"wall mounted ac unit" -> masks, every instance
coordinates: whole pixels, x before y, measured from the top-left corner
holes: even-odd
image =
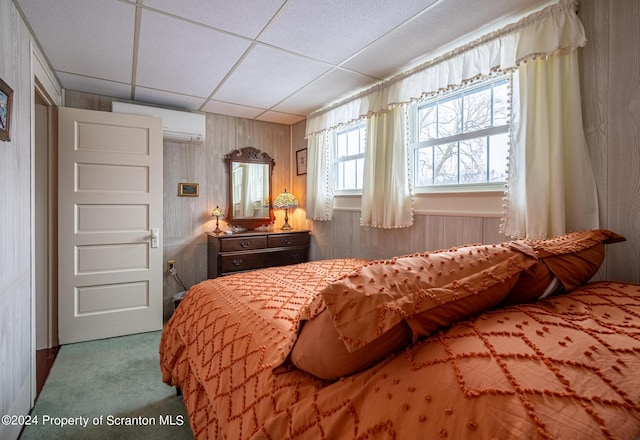
[[[112,112],[142,115],[158,117],[162,119],[163,131],[163,136],[165,140],[175,142],[180,142],[203,143],[205,138],[205,114],[192,112],[174,110],[142,105],[119,102],[112,102]]]

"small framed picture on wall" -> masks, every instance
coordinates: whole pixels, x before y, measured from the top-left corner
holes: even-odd
[[[13,91],[1,78],[0,81],[0,140],[10,141],[10,133],[12,109]]]
[[[305,148],[296,151],[296,165],[297,175],[302,175],[307,174],[307,149]]]
[[[187,197],[198,197],[199,195],[199,184],[197,183],[179,183],[179,191],[178,195],[182,197],[182,196]]]

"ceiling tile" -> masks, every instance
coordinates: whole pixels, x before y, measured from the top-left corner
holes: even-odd
[[[218,0],[214,2],[207,0],[145,0],[143,4],[147,7],[155,8],[177,16],[253,39],[258,35],[282,5],[285,0],[261,0],[258,8],[254,0]]]
[[[89,2],[82,0],[58,0],[54,1],[20,0],[19,4],[32,27],[39,42],[55,70],[122,82],[130,82],[132,73],[133,38],[135,23],[135,8],[133,4],[116,1]]]
[[[209,99],[201,109],[201,111],[238,117],[253,119],[264,112],[266,110],[253,107],[238,105]]]
[[[484,0],[482,8],[474,8],[477,0],[449,0],[436,4],[401,27],[386,35],[343,64],[344,67],[377,77],[386,78],[407,69],[410,65],[425,61],[445,52],[451,50],[502,26],[499,19],[521,12],[524,6],[535,4],[547,4],[550,0]],[[416,38],[428,28],[429,38]],[[473,8],[474,14],[465,13]]]
[[[60,72],[56,72],[57,75],[65,89],[124,99],[131,99],[131,88],[130,84],[115,82]]]
[[[139,50],[139,59],[136,79],[137,85],[162,90],[172,91],[188,95],[207,98],[230,69],[248,48],[250,44],[247,40],[231,36],[225,33],[209,29],[199,25],[145,10],[142,15]]]
[[[219,89],[213,98],[217,100],[262,108],[270,108],[293,93],[299,88],[310,82],[315,78],[328,70],[330,66],[264,45],[259,44],[254,46],[250,52],[242,62]]]
[[[292,125],[306,118],[303,116],[293,115],[285,113],[281,113],[272,111],[268,111],[255,118],[258,120],[266,122],[276,123],[288,125]]]
[[[375,0],[321,1],[290,0],[261,37],[261,41],[301,54],[337,65],[364,47],[377,39],[382,34],[388,32],[436,0],[405,0],[399,1]]]
[[[135,89],[134,100],[159,105],[188,110],[199,110],[206,99],[155,90],[138,86]]]
[[[273,110],[289,113],[307,115],[318,109],[326,106],[338,100],[342,97],[350,96],[358,90],[371,85],[377,81],[373,78],[339,68],[336,68],[325,74],[316,80],[302,88],[273,108]]]

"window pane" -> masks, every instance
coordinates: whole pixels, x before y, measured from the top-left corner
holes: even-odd
[[[461,132],[462,124],[462,116],[461,112],[462,108],[462,96],[454,98],[441,103],[438,107],[438,125],[439,129],[438,134],[440,138],[454,135]]]
[[[335,189],[338,190],[342,189],[344,186],[344,163],[340,162],[336,164],[336,174]]]
[[[351,156],[352,155],[356,155],[360,153],[360,129],[350,130],[347,134],[348,137],[347,142],[347,155]]]
[[[356,160],[356,188],[359,189],[363,188],[364,163],[364,159],[362,158]]]
[[[433,185],[433,147],[429,147],[427,148],[423,148],[416,151],[416,185],[419,186]]]
[[[458,147],[457,142],[435,146],[435,165],[434,163],[435,185],[458,184]]]
[[[498,135],[490,136],[489,141],[489,181],[493,182],[506,181],[507,179],[508,157],[509,150],[508,133]]]
[[[346,133],[338,133],[337,136],[337,156],[338,158],[343,157],[347,155],[347,137]]]
[[[422,107],[418,110],[418,134],[419,141],[423,141],[437,137],[437,104],[434,104]]]
[[[505,125],[509,123],[509,85],[506,80],[494,86],[493,95],[494,119],[493,125],[496,126]]]
[[[486,182],[487,176],[487,138],[483,137],[460,142],[460,179],[459,183],[464,184],[479,183]]]
[[[342,189],[350,190],[351,189],[356,189],[355,182],[356,184],[356,161],[351,160],[343,162],[344,168],[344,185]]]
[[[491,87],[484,87],[464,96],[463,114],[465,119],[464,131],[473,131],[491,127],[491,112],[492,108],[491,95]]]

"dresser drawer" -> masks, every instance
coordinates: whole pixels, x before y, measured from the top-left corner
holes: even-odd
[[[265,254],[259,253],[261,254],[249,254],[227,255],[220,256],[220,270],[222,274],[227,273],[241,271],[251,270],[266,267],[267,262]]]
[[[307,233],[302,234],[298,233],[294,234],[272,235],[268,236],[268,247],[272,248],[275,247],[305,246],[309,245],[309,234]]]
[[[243,237],[225,238],[220,240],[220,252],[228,252],[248,250],[261,249],[267,247],[267,236],[252,236],[250,237]]]
[[[292,250],[288,250],[278,251],[271,253],[270,260],[270,265],[277,266],[287,265],[301,263],[307,261],[307,249],[294,249]]]

